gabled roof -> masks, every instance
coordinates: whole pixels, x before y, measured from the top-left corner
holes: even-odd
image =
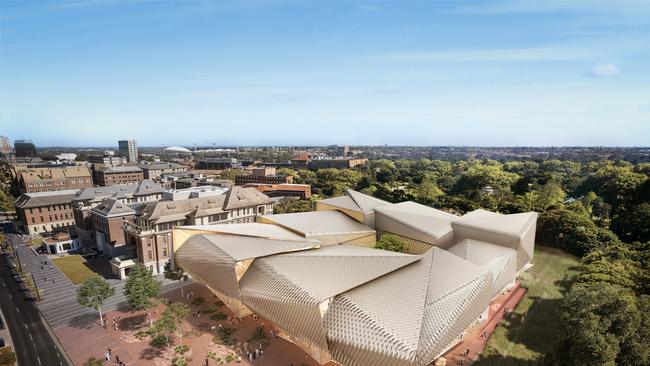
[[[267,204],[273,202],[270,198],[254,188],[245,188],[238,186],[233,186],[225,195],[225,200],[224,209],[228,210],[255,205]]]
[[[261,217],[266,220],[270,221],[306,236],[307,237],[328,234],[368,233],[374,233],[373,229],[354,220],[343,213],[336,211],[312,211],[296,213],[267,215]]]
[[[133,215],[137,212],[126,204],[123,203],[115,197],[111,197],[106,199],[100,204],[91,210],[103,216],[116,216]]]
[[[138,196],[161,193],[165,190],[161,185],[156,183],[150,179],[145,179],[137,183],[119,185],[95,187],[91,188],[85,188],[78,191],[74,198],[75,201],[86,201],[96,199],[102,199],[117,195],[116,198],[122,198],[130,196]]]
[[[60,191],[37,192],[31,193],[23,193],[17,198],[14,204],[16,207],[25,209],[29,208],[42,207],[53,205],[66,204],[70,204],[77,191],[75,190],[62,190]]]

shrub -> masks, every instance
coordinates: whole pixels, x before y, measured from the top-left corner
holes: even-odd
[[[163,348],[167,347],[167,339],[163,336],[159,336],[154,338],[153,338],[150,343],[150,345],[156,348]]]
[[[98,359],[94,357],[90,357],[84,364],[84,366],[102,366],[104,365],[104,361],[100,359]],[[0,365],[11,365],[14,363],[6,363],[8,364],[2,363],[0,361]]]
[[[187,345],[180,345],[176,347],[175,348],[175,352],[182,355],[188,351],[189,351],[190,347]]]
[[[211,314],[217,311],[217,309],[212,307],[210,307],[206,308],[199,311],[203,314]]]
[[[188,360],[183,356],[178,356],[172,360],[172,366],[184,366],[188,365]]]
[[[192,304],[197,306],[202,305],[205,301],[206,300],[202,297],[196,297],[192,302]]]

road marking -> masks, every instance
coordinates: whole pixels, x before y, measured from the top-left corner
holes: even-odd
[[[28,325],[26,324],[24,324],[25,328],[28,329]]]
[[[37,359],[40,366],[41,362],[41,361],[39,356],[37,356]]]
[[[33,341],[33,338],[31,332],[27,334],[29,335],[29,336],[32,341]]]
[[[17,306],[16,308],[17,312],[20,312],[19,308]]]

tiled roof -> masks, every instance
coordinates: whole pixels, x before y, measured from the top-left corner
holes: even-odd
[[[70,204],[74,195],[76,194],[77,190],[63,190],[61,191],[30,193],[23,193],[15,202],[16,207],[25,209],[27,208],[42,207],[61,204]]]
[[[160,185],[149,179],[136,183],[120,185],[106,186],[82,189],[75,195],[74,200],[77,201],[83,201],[106,198],[117,195],[116,197],[119,198],[130,196],[139,196],[151,194],[162,193],[165,189]]]
[[[142,172],[142,169],[136,166],[118,166],[116,167],[106,167],[100,170],[101,172],[106,173],[133,173]]]

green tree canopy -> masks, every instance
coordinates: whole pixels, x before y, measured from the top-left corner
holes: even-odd
[[[403,243],[399,238],[394,235],[390,234],[385,234],[385,233],[380,236],[380,239],[376,241],[375,248],[389,251],[398,252],[405,252],[405,247]]]
[[[103,323],[103,317],[101,307],[104,301],[110,297],[115,293],[115,288],[110,285],[104,278],[97,276],[92,276],[87,278],[86,278],[81,286],[77,288],[77,302],[83,306],[93,308],[99,312],[101,325]]]
[[[153,306],[152,299],[160,294],[161,283],[155,279],[150,270],[141,264],[137,264],[130,272],[124,288],[124,293],[127,299],[129,305],[133,311],[141,311],[143,310],[149,315],[148,311]],[[151,323],[151,317],[149,316],[149,317]]]

